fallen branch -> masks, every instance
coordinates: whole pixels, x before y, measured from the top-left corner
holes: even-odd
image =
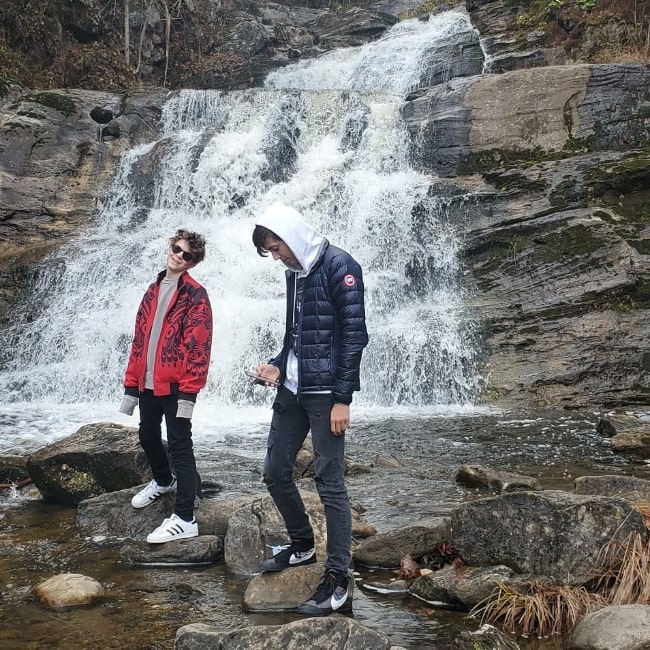
[[[27,478],[15,483],[0,483],[0,489],[9,489],[13,487],[19,489],[33,482],[31,478]]]

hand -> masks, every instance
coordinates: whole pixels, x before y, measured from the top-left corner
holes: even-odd
[[[130,395],[125,394],[122,399],[119,409],[119,412],[123,413],[127,415],[133,415],[134,410],[139,401],[137,397]]]
[[[194,402],[187,400],[182,399],[178,399],[177,404],[177,410],[176,417],[191,420],[194,406]]]
[[[279,382],[281,373],[279,369],[275,366],[271,364],[259,364],[255,369],[256,374],[264,378],[267,378],[271,381],[275,382]],[[272,386],[268,383],[265,383],[266,386]],[[262,383],[262,382],[256,379],[257,383]]]
[[[349,425],[349,405],[339,403],[336,403],[332,406],[330,418],[332,435],[339,436],[345,432]]]

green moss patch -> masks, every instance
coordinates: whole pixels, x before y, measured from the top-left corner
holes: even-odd
[[[5,97],[9,94],[10,86],[10,82],[4,78],[0,78],[0,98],[4,98]]]
[[[587,171],[585,175],[588,186],[589,204],[607,207],[626,218],[630,223],[645,224],[650,222],[650,187],[648,187],[648,178],[650,178],[650,151],[643,150],[629,156],[624,160],[615,162],[604,163]]]
[[[68,117],[78,114],[77,106],[73,100],[68,96],[53,92],[41,92],[28,95],[22,101],[30,101],[51,108]]]

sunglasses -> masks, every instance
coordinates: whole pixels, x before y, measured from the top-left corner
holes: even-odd
[[[175,254],[182,253],[182,257],[185,262],[192,262],[194,259],[194,254],[188,251],[186,251],[176,244],[172,244],[171,247],[171,251]]]

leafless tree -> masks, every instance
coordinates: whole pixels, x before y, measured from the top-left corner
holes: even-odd
[[[130,66],[130,0],[124,0],[124,39],[125,57],[125,61],[127,68]]]

